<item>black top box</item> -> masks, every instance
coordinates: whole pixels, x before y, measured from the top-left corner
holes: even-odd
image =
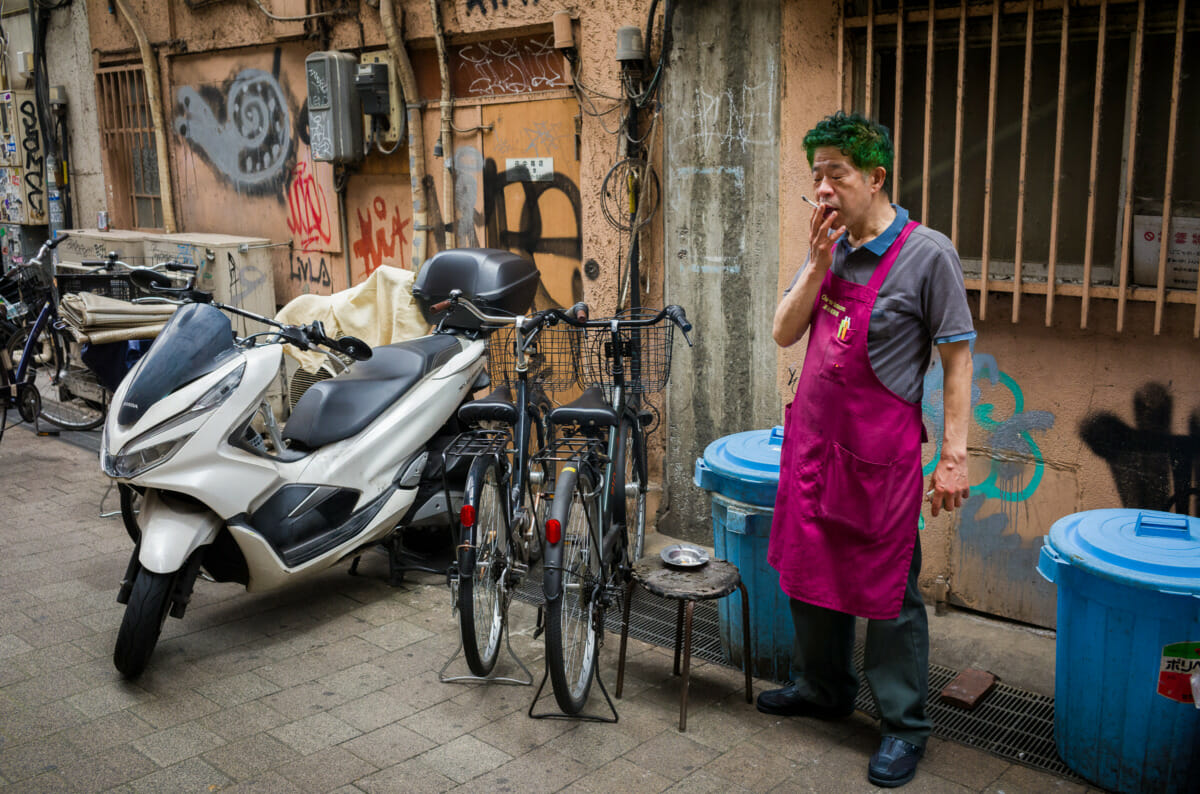
[[[420,307],[425,320],[431,324],[442,322],[447,327],[476,331],[482,323],[463,307],[458,307],[448,316],[443,312],[437,313],[430,311],[433,305],[448,298],[451,291],[457,289],[484,312],[517,315],[526,313],[532,305],[540,280],[540,273],[532,261],[506,250],[482,248],[459,248],[439,252],[424,263],[415,280],[412,292]]]

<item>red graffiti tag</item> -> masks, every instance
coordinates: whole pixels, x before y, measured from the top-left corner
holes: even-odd
[[[408,267],[405,263],[405,246],[409,243],[406,233],[412,219],[401,219],[399,207],[393,207],[389,225],[387,207],[383,197],[376,197],[372,203],[372,209],[365,217],[361,209],[356,210],[361,237],[352,246],[353,254],[364,261],[365,274],[369,275],[382,264],[385,257],[398,259],[399,267]],[[378,219],[379,226],[375,227]]]
[[[319,243],[329,244],[331,240],[330,220],[327,203],[323,192],[308,168],[308,162],[301,161],[296,166],[288,193],[288,201],[289,215],[287,225],[292,234],[299,237],[299,246],[302,250]]]

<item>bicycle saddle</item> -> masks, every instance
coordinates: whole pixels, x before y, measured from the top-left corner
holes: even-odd
[[[465,424],[475,424],[481,421],[498,421],[513,425],[518,422],[518,414],[510,387],[506,385],[501,385],[483,398],[463,404],[458,411],[458,419]]]
[[[598,386],[591,386],[579,398],[568,404],[555,408],[548,417],[552,423],[562,425],[597,426],[615,426],[618,422],[618,415],[606,400],[604,391]]]

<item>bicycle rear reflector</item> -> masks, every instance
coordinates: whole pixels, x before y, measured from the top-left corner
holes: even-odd
[[[559,520],[551,518],[546,521],[545,525],[546,539],[549,544],[556,544],[560,542],[562,537],[561,524]]]
[[[460,521],[463,526],[468,527],[472,527],[475,522],[475,506],[469,505],[463,505],[460,510]]]

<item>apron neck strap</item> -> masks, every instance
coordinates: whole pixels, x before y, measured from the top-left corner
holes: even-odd
[[[908,237],[920,224],[916,221],[910,220],[904,227],[886,251],[882,260],[873,273],[868,285],[871,290],[878,292],[891,269]]]

